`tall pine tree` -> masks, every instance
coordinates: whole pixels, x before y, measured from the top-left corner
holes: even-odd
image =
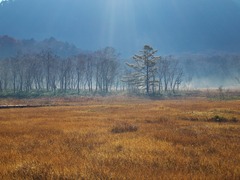
[[[155,76],[157,72],[157,68],[156,66],[157,62],[160,58],[160,56],[155,56],[156,51],[158,50],[154,50],[151,46],[147,45],[145,45],[143,49],[143,50],[140,51],[140,54],[136,54],[132,57],[135,62],[134,64],[126,63],[129,68],[133,69],[132,73],[131,73],[125,77],[124,76],[124,81],[128,83],[130,85],[138,89],[138,90],[142,90],[148,95],[153,94],[154,92],[155,86],[157,83]]]

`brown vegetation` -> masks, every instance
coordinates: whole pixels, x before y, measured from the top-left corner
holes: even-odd
[[[27,100],[0,100],[0,105],[15,104],[54,104],[55,106],[32,108],[8,109],[0,109],[0,179],[240,179],[240,101],[210,101],[198,98],[183,100],[166,100],[158,101],[129,98],[107,98],[71,98]]]

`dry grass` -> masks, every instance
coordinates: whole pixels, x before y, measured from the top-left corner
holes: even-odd
[[[202,99],[174,100],[153,101],[140,99],[119,98],[109,98],[85,99],[79,98],[24,100],[0,100],[0,104],[40,104],[44,103],[59,105],[51,107],[16,109],[0,109],[0,179],[240,179],[240,101],[209,101]],[[224,122],[216,122],[216,117],[224,118]],[[120,133],[114,133],[115,129],[120,129]]]
[[[130,124],[126,122],[120,122],[122,123],[118,123],[112,128],[111,132],[114,133],[122,133],[129,132],[133,132],[137,131],[138,127],[134,125]]]

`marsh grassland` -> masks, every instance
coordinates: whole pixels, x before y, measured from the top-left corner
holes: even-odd
[[[174,100],[149,100],[136,98],[116,97],[107,97],[105,98],[61,98],[25,100],[1,99],[0,104],[38,104],[55,105],[46,107],[30,108],[0,109],[0,179],[240,179],[240,101],[212,101],[202,98],[198,98]]]

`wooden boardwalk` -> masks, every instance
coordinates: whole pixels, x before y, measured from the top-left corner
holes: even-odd
[[[20,108],[31,108],[44,107],[55,106],[53,105],[0,105],[0,109],[5,109]]]

